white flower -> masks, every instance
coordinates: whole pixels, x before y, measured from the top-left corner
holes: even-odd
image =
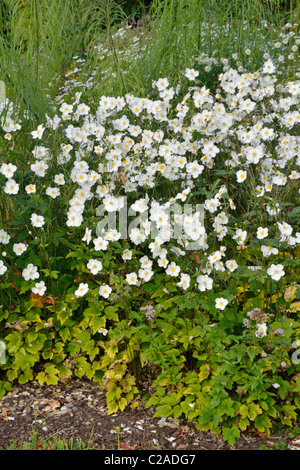
[[[38,268],[31,263],[30,262],[24,270],[23,268],[22,275],[23,277],[26,281],[31,279],[32,280],[39,278]]]
[[[200,291],[211,290],[213,285],[213,279],[208,276],[207,274],[202,274],[204,275],[199,275],[197,278],[198,287]]]
[[[53,187],[48,187],[46,190],[46,194],[53,198],[54,199],[60,195],[60,191],[59,188]]]
[[[257,329],[255,333],[255,335],[259,337],[263,337],[266,336],[267,332],[267,327],[266,323],[256,324]]]
[[[288,236],[292,234],[293,230],[293,228],[288,223],[284,222],[281,223],[277,222],[278,227],[281,233],[281,235]]]
[[[165,90],[169,85],[168,79],[166,78],[161,78],[152,84],[155,85],[158,89],[160,91]]]
[[[41,296],[43,296],[46,291],[47,288],[44,281],[42,281],[40,282],[35,284],[35,285],[31,290],[32,292]]]
[[[82,239],[82,241],[84,241],[88,244],[89,244],[92,238],[91,236],[92,232],[92,230],[87,228],[85,229],[85,233]]]
[[[86,283],[80,283],[77,290],[76,289],[75,293],[74,293],[76,297],[81,297],[83,296],[88,292],[89,288],[88,284]]]
[[[226,260],[226,264],[225,262],[227,268],[228,268],[230,272],[232,272],[238,268],[238,265],[236,261],[234,260],[228,260],[227,262]]]
[[[90,259],[88,263],[87,262],[87,267],[91,272],[91,273],[95,275],[99,273],[102,269],[102,265],[101,261],[100,261],[96,259]]]
[[[269,59],[269,60],[265,62],[262,71],[262,73],[270,74],[275,72],[276,69],[271,59]]]
[[[7,268],[4,264],[2,260],[0,260],[0,275],[3,275],[7,270]]]
[[[102,333],[105,337],[107,335],[108,331],[108,330],[102,327],[98,330],[98,333]]]
[[[268,236],[268,230],[267,228],[259,227],[257,230],[257,237],[258,239],[262,239]]]
[[[56,174],[54,178],[54,182],[59,185],[64,185],[65,183],[64,175],[62,174]]]
[[[130,233],[129,236],[132,242],[136,245],[140,244],[141,242],[145,241],[146,237],[145,235],[140,229],[136,227],[137,228],[133,228]]]
[[[144,269],[147,268],[151,268],[153,263],[147,256],[142,256],[144,257],[140,258],[141,267]]]
[[[241,229],[237,229],[236,232],[236,233],[232,238],[237,241],[238,244],[241,245],[242,245],[245,240],[247,236],[247,231],[242,231]]]
[[[142,213],[147,211],[148,208],[147,199],[143,198],[138,200],[133,204],[131,205],[130,209],[134,211],[134,212],[138,212]]]
[[[185,71],[185,75],[188,79],[193,81],[199,74],[199,72],[193,69],[187,68]]]
[[[190,276],[187,274],[181,273],[181,277],[179,283],[178,281],[177,285],[185,290],[189,287],[190,283]]]
[[[39,125],[37,129],[38,130],[36,130],[32,132],[31,133],[31,134],[33,138],[37,138],[41,139],[44,131],[45,129],[43,125]]]
[[[281,277],[285,275],[285,272],[283,268],[284,268],[282,264],[278,264],[278,265],[272,264],[269,269],[268,267],[267,273],[271,276],[272,279],[277,281],[280,280]]]
[[[36,161],[35,163],[31,164],[30,168],[37,176],[44,177],[45,175],[45,173],[48,168],[48,164],[42,161]]]
[[[36,214],[37,213],[33,213],[30,218],[31,222],[34,227],[41,227],[43,226],[45,222],[44,221],[44,217]]]
[[[132,258],[132,251],[127,249],[125,249],[122,255],[122,259],[125,261],[127,260],[131,260]]]
[[[18,194],[19,190],[19,184],[13,179],[8,179],[3,189],[6,194]]]
[[[27,247],[24,243],[17,243],[16,245],[16,242],[13,246],[13,251],[14,251],[16,255],[20,256],[21,255],[26,251]]]
[[[168,258],[161,257],[163,258],[160,258],[157,262],[160,267],[166,268],[168,266],[169,262],[167,259]]]
[[[26,186],[25,189],[26,193],[28,194],[35,193],[36,191],[36,185],[34,184],[30,184]]]
[[[2,173],[5,177],[9,179],[13,177],[14,173],[17,169],[17,166],[14,165],[10,163],[9,164],[3,163],[0,168],[0,173]]]
[[[68,214],[68,219],[66,223],[67,226],[72,226],[79,227],[83,221],[83,217],[81,213],[74,211],[70,211]]]
[[[147,282],[151,279],[154,273],[151,269],[152,268],[146,268],[144,269],[139,269],[138,274],[140,278]]]
[[[7,244],[8,244],[10,240],[10,236],[4,229],[0,229],[0,243]]]
[[[126,280],[128,284],[133,285],[137,285],[139,283],[137,275],[135,272],[130,272],[132,273],[126,274]]]
[[[109,296],[112,290],[112,288],[108,285],[105,285],[101,286],[99,290],[99,294],[103,297],[107,299]]]
[[[123,198],[118,198],[113,196],[107,195],[106,195],[103,200],[103,203],[106,211],[110,212],[114,212],[120,210],[122,207],[122,200],[124,206],[124,202]]]
[[[101,237],[99,237],[93,240],[93,241],[95,248],[96,251],[106,250],[108,246],[109,242],[103,238]]]
[[[236,174],[237,178],[237,182],[240,183],[241,183],[246,180],[247,175],[247,171],[243,170],[239,170]]]
[[[219,298],[216,298],[215,301],[215,306],[217,309],[224,310],[228,303],[228,300],[226,298],[222,298],[223,297]]]
[[[168,266],[166,270],[166,274],[170,275],[171,276],[175,277],[179,275],[181,269],[180,266],[176,265],[176,263],[175,262],[171,262]]]
[[[262,245],[261,248],[262,253],[264,257],[268,257],[273,254],[278,254],[278,249],[271,246],[268,246]]]

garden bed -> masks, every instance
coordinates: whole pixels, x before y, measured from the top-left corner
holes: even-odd
[[[105,392],[97,384],[83,379],[60,384],[56,386],[40,386],[37,382],[21,386],[17,384],[6,396],[0,399],[0,449],[14,449],[27,448],[33,449],[57,448],[57,441],[64,441],[65,445],[72,439],[74,445],[81,441],[90,449],[95,448],[105,450],[155,450],[162,449],[171,451],[180,450],[259,450],[263,448],[285,450],[297,450],[297,436],[295,431],[288,436],[281,435],[261,436],[254,432],[243,433],[233,447],[223,441],[222,437],[208,432],[199,431],[194,425],[187,423],[183,420],[166,419],[153,417],[155,410],[151,409],[146,409],[140,404],[135,408],[130,408],[121,413],[107,415]]]

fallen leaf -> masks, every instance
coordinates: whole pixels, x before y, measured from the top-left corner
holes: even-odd
[[[57,447],[56,446],[55,444],[51,445],[50,445],[45,448],[45,450],[53,450]]]
[[[134,448],[128,444],[124,443],[125,442],[121,442],[120,445],[121,446],[123,450],[134,450]]]
[[[8,414],[10,414],[10,411],[8,409],[4,408],[2,408],[1,415],[2,419],[5,419],[3,420],[8,421]]]
[[[60,403],[58,400],[54,400],[50,401],[47,401],[47,403],[50,408],[51,409],[53,410],[59,408],[61,404]]]

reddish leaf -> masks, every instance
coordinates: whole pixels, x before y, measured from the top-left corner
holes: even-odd
[[[124,443],[125,442],[121,442],[120,445],[121,446],[123,450],[134,450],[134,448],[128,444]]]

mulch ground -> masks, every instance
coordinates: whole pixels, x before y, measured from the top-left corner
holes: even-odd
[[[108,450],[126,449],[139,450],[153,450],[158,448],[169,450],[259,450],[261,446],[276,449],[279,443],[286,443],[286,450],[293,450],[300,449],[300,439],[288,439],[281,436],[272,436],[242,435],[233,447],[222,441],[221,436],[197,430],[194,426],[183,421],[171,419],[153,418],[155,410],[150,408],[146,409],[141,405],[135,408],[129,408],[120,413],[112,415],[107,415],[105,394],[98,384],[80,379],[67,383],[63,383],[53,386],[41,386],[36,382],[23,385],[18,385],[10,392],[0,399],[0,450],[6,450],[14,442],[16,447],[26,441],[31,441],[33,434],[42,440],[55,438],[68,441],[71,437],[75,443],[79,438],[86,443],[90,442],[90,447],[95,446]]]

